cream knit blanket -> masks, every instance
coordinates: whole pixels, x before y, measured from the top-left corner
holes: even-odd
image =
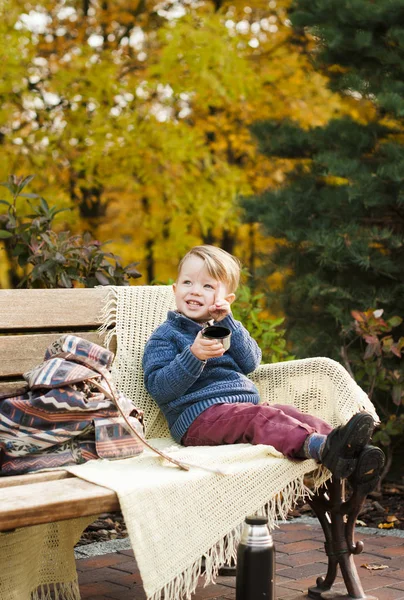
[[[140,286],[124,288],[111,288],[111,296],[105,312],[105,331],[109,328],[109,337],[116,335],[118,348],[113,372],[117,387],[145,412],[147,435],[160,447],[186,462],[223,469],[225,475],[214,474],[195,467],[186,472],[170,465],[148,451],[136,458],[113,462],[94,461],[68,469],[78,476],[116,491],[146,592],[148,600],[179,600],[189,597],[197,586],[203,556],[206,560],[206,582],[213,581],[219,567],[235,556],[241,528],[246,515],[264,511],[268,513],[270,526],[274,528],[277,518],[284,517],[299,497],[308,492],[304,484],[304,475],[316,469],[315,461],[294,461],[286,459],[270,446],[233,445],[229,446],[184,448],[176,445],[170,437],[166,423],[159,410],[144,388],[141,364],[144,345],[151,333],[166,317],[167,311],[175,303],[169,286]],[[349,417],[360,409],[374,410],[366,395],[339,364],[327,359],[310,359],[260,367],[253,376],[263,400],[294,404],[302,410],[315,413],[334,425],[347,421]],[[315,472],[314,483],[318,487],[330,474],[321,469]]]
[[[76,519],[18,529],[8,532],[0,532],[0,600],[80,600],[80,595],[74,553],[74,546],[78,541],[83,530],[92,522],[93,518],[89,517],[84,517]]]
[[[180,448],[168,440],[165,444],[160,441],[159,448],[171,448],[170,454],[186,461],[226,469],[227,475],[216,475],[193,467],[187,472],[160,462],[159,458],[146,451],[144,456],[113,462],[92,461],[69,470],[78,476],[116,491],[148,599],[178,600],[189,597],[195,591],[201,571],[201,557],[206,556],[206,582],[212,581],[221,565],[235,557],[242,523],[246,515],[268,510],[270,524],[273,528],[277,516],[285,517],[292,504],[307,491],[303,483],[303,475],[317,466],[314,461],[290,462],[270,447],[245,445],[213,447]]]

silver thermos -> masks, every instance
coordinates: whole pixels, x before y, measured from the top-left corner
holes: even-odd
[[[236,585],[236,600],[274,600],[275,596],[275,550],[272,537],[269,530],[267,517],[261,516],[252,516],[246,518],[237,552]]]

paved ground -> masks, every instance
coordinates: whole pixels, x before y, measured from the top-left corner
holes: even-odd
[[[277,573],[276,582],[276,600],[304,600],[308,587],[315,584],[316,578],[326,572],[326,560],[323,550],[323,534],[320,526],[296,521],[290,524],[283,524],[273,534],[276,550]],[[78,559],[77,564],[82,600],[145,600],[139,572],[131,550],[121,550],[117,552]],[[404,538],[393,535],[380,535],[376,533],[356,534],[356,540],[362,539],[365,544],[364,552],[354,558],[363,587],[368,596],[376,597],[380,600],[397,600],[404,599]],[[191,600],[235,600],[235,577],[219,577],[216,585],[203,586],[203,579]],[[337,577],[336,590],[345,593],[345,587],[341,577]],[[384,569],[366,568],[362,565],[372,566],[385,565]]]

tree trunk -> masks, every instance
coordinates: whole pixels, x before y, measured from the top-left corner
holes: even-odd
[[[255,227],[254,223],[249,223],[249,234],[248,238],[249,254],[249,261],[248,265],[249,271],[253,281],[255,277],[255,268],[256,252],[256,248],[255,241],[256,243],[255,232]]]
[[[209,229],[206,234],[202,234],[202,239],[204,244],[214,245],[216,240],[211,229]]]
[[[155,271],[154,248],[154,238],[149,235],[146,239],[145,245],[146,253],[146,267],[147,283],[150,284],[155,280]],[[150,203],[148,198],[144,196],[142,199],[142,206],[144,213],[147,218],[150,214]]]
[[[222,235],[221,248],[231,254],[233,254],[235,244],[236,240],[234,234],[229,231],[228,229],[224,229],[222,233]]]

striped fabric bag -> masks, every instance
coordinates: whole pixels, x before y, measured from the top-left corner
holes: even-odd
[[[104,348],[74,335],[63,335],[46,350],[44,362],[25,374],[24,378],[27,382],[27,390],[22,394],[2,400],[0,404],[0,447],[2,451],[0,474],[24,473],[46,468],[78,464],[101,457],[111,459],[135,456],[144,450],[142,413],[124,396],[115,390],[108,372],[115,354]],[[136,430],[138,437],[130,431]]]

